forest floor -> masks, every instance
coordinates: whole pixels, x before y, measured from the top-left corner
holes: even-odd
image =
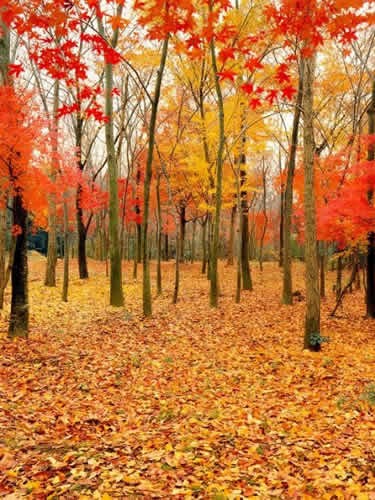
[[[102,263],[89,261],[90,280],[79,282],[74,261],[68,304],[60,302],[61,278],[55,290],[42,285],[45,261],[34,257],[31,262],[30,281],[31,330],[29,340],[9,342],[6,338],[8,308],[2,312],[0,323],[0,496],[10,500],[26,497],[36,499],[186,498],[235,499],[245,498],[278,499],[375,499],[375,323],[364,318],[363,292],[358,291],[346,298],[337,318],[328,318],[335,299],[331,290],[322,307],[322,334],[330,339],[319,354],[302,351],[304,300],[291,307],[280,305],[281,273],[276,263],[265,263],[263,273],[253,264],[254,291],[242,294],[241,305],[234,304],[235,270],[222,265],[220,272],[222,279],[220,308],[213,311],[208,305],[208,281],[200,273],[200,265],[182,264],[180,302],[175,306],[171,304],[174,272],[173,262],[163,265],[164,294],[154,300],[154,316],[146,321],[141,318],[141,281],[131,280],[131,264],[124,265],[126,308],[118,309],[108,307],[108,283]],[[303,291],[303,266],[299,263],[294,266],[296,277],[295,288]]]

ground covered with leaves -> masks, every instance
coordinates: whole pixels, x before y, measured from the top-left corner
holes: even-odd
[[[264,498],[375,499],[375,324],[364,318],[363,292],[357,291],[346,299],[338,318],[329,318],[328,314],[333,305],[333,292],[323,304],[323,334],[330,338],[320,354],[302,351],[304,300],[291,307],[280,305],[281,274],[276,264],[266,262],[263,274],[253,265],[254,291],[243,293],[240,305],[234,303],[235,270],[223,266],[220,309],[209,309],[207,296],[208,284],[198,265],[182,265],[181,301],[175,306],[171,305],[174,272],[172,262],[163,266],[165,292],[154,303],[154,317],[147,320],[141,318],[141,283],[131,279],[131,264],[125,266],[126,308],[116,309],[108,307],[108,283],[102,263],[90,262],[91,275],[89,281],[78,281],[74,268],[69,303],[60,302],[60,289],[45,288],[40,282],[45,268],[43,259],[33,259],[31,266],[31,331],[29,340],[9,342],[6,338],[8,311],[2,312],[0,349],[0,496],[10,499],[27,497],[36,499],[185,498]],[[295,287],[303,291],[303,268],[299,263]]]

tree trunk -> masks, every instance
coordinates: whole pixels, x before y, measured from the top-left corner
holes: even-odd
[[[317,253],[315,196],[314,187],[314,161],[315,147],[313,121],[313,92],[315,61],[315,57],[305,58],[304,73],[304,82],[303,86],[304,92],[303,102],[304,124],[304,155],[303,159],[304,165],[304,203],[305,225],[305,269],[306,291],[306,304],[305,325],[304,348],[314,351],[319,351],[321,346],[320,341],[320,307],[319,284],[319,275]]]
[[[23,206],[21,192],[17,191],[13,200],[13,225],[19,227],[20,232],[17,236],[14,257],[14,262],[11,273],[12,288],[11,301],[11,308],[8,335],[10,338],[19,337],[28,338],[29,316],[28,291],[28,272],[27,249],[27,219],[28,215],[26,210]]]
[[[366,312],[368,317],[375,318],[375,232],[371,232],[368,236],[367,262],[366,273],[366,280],[367,284],[366,289]],[[368,117],[368,134],[371,135],[375,134],[375,78],[372,82],[372,95],[368,110],[367,109]],[[369,144],[368,149],[368,161],[375,161],[375,144]],[[371,205],[373,205],[374,191],[369,189],[368,196],[368,200]]]
[[[263,195],[262,199],[263,203],[263,208],[264,224],[262,233],[260,241],[259,262],[261,273],[263,270],[263,257],[264,241],[268,223],[267,211],[266,206],[266,201],[267,189],[266,180],[267,182],[266,176],[267,172],[266,171],[264,157],[262,162],[263,172],[262,170],[263,178]]]
[[[192,235],[192,241],[191,258],[191,263],[194,263],[196,258],[196,219],[193,220]]]
[[[161,174],[159,171],[157,178],[156,188],[157,206],[157,295],[161,295],[162,291],[162,285],[161,264],[162,242],[162,217],[161,210],[160,187],[160,180]]]
[[[291,230],[293,203],[293,184],[296,160],[296,156],[298,144],[298,133],[300,120],[303,95],[304,69],[304,60],[302,59],[300,65],[298,91],[295,104],[293,122],[290,151],[288,160],[287,171],[287,175],[284,198],[284,213],[283,236],[283,282],[282,303],[288,305],[293,305],[292,274],[291,236]]]
[[[202,224],[202,265],[201,272],[204,276],[206,274],[207,260],[207,242],[206,244],[207,236],[207,227],[208,217],[206,216]]]
[[[164,257],[165,261],[168,261],[169,259],[169,236],[167,232],[164,235]]]
[[[155,84],[155,90],[152,105],[148,138],[148,149],[146,165],[146,169],[144,183],[144,211],[142,231],[143,273],[143,314],[147,317],[151,316],[152,312],[151,284],[150,277],[150,272],[148,254],[148,248],[149,244],[148,239],[149,208],[150,198],[150,191],[152,175],[153,154],[155,142],[155,135],[157,114],[160,97],[163,74],[167,58],[169,38],[168,34],[163,43],[162,52],[159,67]]]
[[[175,278],[174,289],[173,300],[173,304],[176,304],[178,300],[179,289],[180,275],[180,246],[181,240],[180,236],[177,230],[176,239],[176,252],[175,273]]]
[[[217,62],[216,57],[215,39],[211,36],[210,45],[211,59],[218,109],[219,130],[218,141],[218,146],[216,162],[215,210],[212,247],[210,253],[210,307],[218,307],[219,286],[218,265],[218,253],[220,230],[220,223],[222,200],[223,163],[225,140],[224,105],[220,82],[219,79]],[[210,13],[212,13],[213,5],[213,0],[210,0],[209,7]]]
[[[342,256],[339,256],[337,262],[336,285],[335,283],[336,302],[337,300],[338,302],[342,289],[342,277],[343,267],[342,260]]]
[[[8,193],[2,193],[0,207],[0,280],[1,300],[0,307],[3,308],[3,302],[6,283],[6,245],[7,223],[7,215]],[[1,17],[1,10],[0,12],[0,86],[8,85],[10,82],[9,72],[10,52],[10,37],[9,30],[6,24],[3,23]]]
[[[240,214],[242,221],[240,226],[242,231],[241,236],[241,247],[242,251],[241,256],[241,271],[243,287],[244,290],[253,290],[252,283],[249,259],[249,208],[247,198],[247,191],[242,187],[245,185],[247,173],[246,172],[246,158],[244,150],[245,150],[246,137],[244,131],[242,131],[242,141],[241,152],[239,161],[240,173],[240,185],[241,209]]]
[[[185,250],[186,228],[186,222],[187,224],[186,215],[186,208],[183,204],[180,208],[179,212],[180,224],[180,246],[179,244],[180,252],[180,262],[184,263],[185,259]]]
[[[64,218],[64,266],[63,277],[62,300],[67,303],[68,300],[69,275],[69,228],[68,209],[68,205],[65,199],[63,204]]]
[[[45,280],[44,285],[52,287],[56,286],[56,275],[57,253],[57,237],[56,196],[52,192],[48,197],[48,244],[46,270]],[[52,134],[52,153],[50,178],[53,185],[56,181],[56,175],[59,167],[57,155],[58,153],[58,119],[59,97],[59,80],[56,79],[54,83],[53,117]]]
[[[280,214],[279,235],[279,267],[283,267],[283,263],[284,261],[283,257],[284,247],[284,222],[285,192],[284,193],[285,188],[283,184],[281,187],[280,200]]]
[[[0,295],[0,309],[3,309],[4,295],[6,284],[6,245],[7,223],[7,197],[5,196],[4,202],[5,206],[0,208]]]
[[[229,239],[228,243],[227,258],[227,265],[233,265],[234,263],[234,235],[235,221],[236,209],[236,205],[233,205],[231,210],[230,227]]]
[[[249,250],[249,228],[248,211],[241,213],[242,222],[241,223],[241,265],[242,285],[244,290],[253,290],[250,268],[249,259],[250,261]]]
[[[319,247],[320,247],[319,252],[319,257],[320,279],[320,296],[321,298],[325,298],[326,294],[325,287],[325,270],[326,254],[326,250],[324,242],[323,242],[318,243]]]
[[[11,241],[11,245],[9,250],[8,263],[5,271],[4,276],[1,282],[0,289],[0,309],[3,309],[5,292],[7,286],[10,278],[12,269],[13,267],[14,259],[16,244],[16,237],[12,236]]]
[[[108,120],[105,125],[105,131],[108,169],[109,177],[109,230],[110,252],[110,305],[120,307],[124,305],[124,299],[122,285],[122,268],[119,235],[119,211],[118,188],[118,169],[114,139],[113,106],[113,65],[109,63],[105,63],[105,110]]]

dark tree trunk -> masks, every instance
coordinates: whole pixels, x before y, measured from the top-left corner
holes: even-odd
[[[338,300],[342,290],[342,277],[343,271],[342,256],[339,256],[337,262],[336,279],[335,290],[336,296],[336,300]]]
[[[181,205],[179,213],[180,221],[180,245],[179,243],[180,254],[179,258],[182,263],[184,262],[185,258],[185,249],[186,227],[187,222],[186,217],[186,207]]]
[[[14,262],[11,273],[12,290],[10,320],[8,334],[9,338],[19,337],[28,338],[29,315],[28,294],[28,275],[27,252],[27,211],[23,206],[21,193],[16,193],[13,202],[13,225],[18,226],[20,232],[17,236],[14,258]]]
[[[235,221],[236,209],[236,205],[233,205],[231,210],[230,227],[230,231],[228,244],[227,257],[227,264],[229,265],[233,265],[234,263],[234,231]]]
[[[177,232],[176,237],[176,252],[175,273],[175,278],[174,289],[173,300],[173,304],[176,304],[178,300],[179,289],[180,275],[180,248],[181,238],[179,234]]]
[[[371,318],[375,318],[375,232],[371,232],[368,236],[367,265],[366,279],[367,283],[366,290],[366,308],[367,316]],[[372,83],[372,96],[368,111],[368,131],[369,135],[375,134],[375,78]],[[369,144],[368,149],[368,161],[375,161],[375,144]],[[368,193],[368,200],[370,204],[373,204],[374,193],[371,189]]]
[[[242,232],[241,237],[241,266],[242,284],[244,290],[253,290],[252,283],[249,261],[249,233],[248,210],[242,212],[241,216],[242,220],[241,229]]]
[[[169,237],[167,231],[164,235],[164,257],[165,261],[168,261],[169,259]]]
[[[194,263],[195,259],[196,249],[196,219],[193,220],[192,234],[192,238],[191,257],[191,263]]]
[[[69,225],[68,210],[68,206],[66,200],[64,199],[63,209],[64,213],[64,265],[63,278],[62,299],[64,302],[68,302],[69,275]]]
[[[241,270],[243,289],[246,290],[253,290],[249,260],[249,224],[248,217],[249,211],[247,199],[247,191],[243,189],[243,187],[246,181],[246,158],[244,153],[242,153],[240,159],[240,179],[241,193],[240,191],[241,199],[241,213],[240,215],[242,219],[241,228],[242,232],[241,237]],[[246,137],[243,132],[242,143],[242,148],[245,148]]]
[[[79,205],[80,203],[79,199],[80,195],[78,193],[81,189],[80,185],[77,191],[77,207],[76,212],[77,220],[78,242],[78,256],[79,278],[82,279],[87,279],[89,276],[88,271],[86,249],[86,240],[87,234],[85,226],[83,222],[83,213],[82,209]]]

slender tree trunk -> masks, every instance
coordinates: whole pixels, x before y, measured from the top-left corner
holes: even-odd
[[[314,184],[314,162],[315,146],[313,122],[313,92],[315,61],[315,57],[305,58],[304,73],[304,83],[303,87],[304,91],[303,103],[304,123],[304,202],[305,224],[305,263],[306,295],[306,305],[304,347],[313,351],[319,351],[321,346],[318,340],[320,336],[320,311],[319,278],[318,261],[317,257],[316,218]]]
[[[7,223],[7,215],[8,193],[1,193],[0,214],[0,283],[1,297],[0,308],[3,309],[4,294],[6,286],[6,245]],[[6,24],[3,23],[1,17],[1,10],[0,12],[0,86],[8,85],[11,84],[8,70],[10,61],[10,37],[9,30]]]
[[[243,253],[242,244],[242,236],[243,232],[242,230],[243,218],[241,212],[241,206],[242,202],[241,198],[240,169],[240,165],[236,177],[236,184],[237,206],[237,210],[240,215],[238,218],[238,237],[239,241],[237,243],[237,261],[236,284],[236,289],[235,302],[240,304],[241,296],[242,272],[242,267],[241,262]]]
[[[12,288],[11,307],[8,335],[10,338],[19,337],[28,338],[29,318],[28,289],[28,272],[27,249],[27,221],[28,215],[26,210],[23,205],[21,192],[18,190],[13,199],[13,225],[20,228],[20,232],[17,236],[14,257],[14,262],[11,273]]]
[[[283,267],[284,257],[283,259],[284,245],[284,221],[285,193],[285,189],[284,185],[281,186],[280,201],[280,214],[279,235],[279,267]]]
[[[212,216],[210,213],[208,216],[207,237],[207,266],[206,264],[207,272],[207,279],[210,280],[211,278],[211,261],[212,263],[211,254],[212,250],[213,232],[213,225]]]
[[[320,278],[320,297],[324,299],[326,295],[325,278],[326,256],[326,247],[324,242],[319,242],[318,244],[320,248],[319,251],[319,256]]]
[[[155,89],[152,104],[148,138],[148,150],[144,183],[144,211],[142,231],[143,273],[143,314],[147,317],[151,316],[152,312],[151,285],[148,252],[149,243],[148,238],[149,208],[150,192],[152,174],[153,154],[155,142],[155,133],[158,107],[160,98],[162,80],[168,53],[169,35],[167,35],[163,43],[162,52],[157,76],[155,84]]]
[[[244,290],[253,290],[250,268],[249,262],[250,258],[249,253],[249,228],[248,211],[241,213],[242,222],[241,223],[241,267],[242,285]]]
[[[165,261],[169,262],[169,236],[167,232],[164,235],[164,257]]]
[[[230,225],[230,229],[228,245],[227,256],[227,265],[233,265],[234,263],[234,237],[235,221],[236,209],[236,205],[233,205],[231,210]]]
[[[137,221],[136,224],[136,229],[137,245],[136,247],[137,251],[136,258],[138,263],[142,263],[142,227],[141,223]],[[140,200],[137,193],[136,200],[135,209],[136,217],[139,218],[141,213],[140,204]],[[137,191],[141,180],[141,173],[140,168],[138,168],[136,177]]]
[[[267,189],[266,180],[267,182],[266,175],[266,171],[264,159],[263,157],[263,173],[262,171],[263,177],[263,195],[262,199],[263,203],[263,210],[264,222],[263,229],[260,241],[259,262],[261,273],[263,270],[263,257],[264,241],[268,223],[267,211],[266,202]]]
[[[333,310],[330,314],[330,316],[334,316],[339,306],[340,306],[345,295],[350,289],[355,281],[356,275],[358,271],[357,263],[358,261],[358,256],[356,252],[353,256],[353,264],[350,277],[348,282],[342,290],[340,285],[340,293],[336,295],[336,304]]]
[[[192,231],[192,241],[191,258],[191,263],[194,263],[196,258],[196,219],[193,220]]]
[[[368,317],[375,318],[375,232],[371,231],[368,236],[367,262],[366,271],[366,312]],[[369,135],[375,134],[375,77],[372,82],[372,97],[367,111],[368,115],[368,131]],[[368,161],[375,161],[375,144],[369,144],[368,149]],[[373,205],[374,191],[369,189],[368,194],[368,200],[371,205]]]
[[[247,192],[244,188],[246,181],[247,174],[246,169],[245,145],[246,141],[245,131],[243,129],[242,134],[242,149],[239,162],[240,164],[240,183],[241,189],[240,193],[241,201],[241,209],[240,214],[242,221],[240,226],[242,231],[241,236],[241,249],[242,247],[241,264],[242,269],[241,271],[243,287],[244,290],[253,290],[252,283],[249,259],[249,208],[247,198]]]
[[[173,304],[176,304],[178,300],[179,289],[180,275],[180,250],[181,238],[177,230],[176,239],[176,252],[175,273],[175,278],[174,289],[173,300]]]
[[[336,281],[335,288],[336,296],[336,300],[338,300],[342,290],[342,279],[343,269],[342,256],[339,256],[337,262]]]
[[[180,222],[180,246],[179,244],[180,252],[180,262],[184,263],[185,259],[185,250],[186,228],[186,208],[183,204],[180,208],[179,214]]]
[[[216,183],[215,210],[212,247],[210,254],[210,307],[218,307],[219,286],[218,265],[218,253],[220,229],[220,221],[222,201],[223,160],[225,141],[224,105],[218,73],[218,69],[216,57],[216,51],[214,37],[212,37],[210,43],[211,59],[217,99],[218,111],[219,127],[218,146],[216,162]],[[212,0],[210,0],[209,8],[212,13]]]
[[[298,91],[295,104],[290,150],[287,167],[287,175],[284,198],[284,213],[283,236],[283,284],[282,303],[288,305],[293,305],[292,274],[291,236],[292,211],[293,207],[293,184],[296,160],[296,156],[298,144],[298,133],[300,121],[303,95],[304,69],[304,60],[302,59],[300,65]]]
[[[64,221],[64,263],[63,278],[62,299],[65,303],[68,301],[69,275],[69,228],[68,209],[68,205],[65,199],[63,203]]]
[[[3,309],[4,295],[5,290],[6,286],[6,245],[7,223],[7,211],[6,204],[7,206],[7,197],[5,196],[4,204],[5,206],[0,208],[0,295],[0,309]]]
[[[162,242],[162,217],[161,210],[160,187],[160,183],[161,173],[159,172],[157,176],[156,190],[157,204],[157,293],[159,296],[162,292],[162,285],[161,264]]]
[[[109,177],[109,221],[110,255],[110,305],[120,307],[124,305],[124,299],[122,285],[122,268],[120,247],[119,234],[119,211],[118,188],[118,167],[117,163],[114,139],[113,106],[113,97],[112,93],[113,87],[113,65],[109,63],[105,63],[105,109],[108,120],[105,126],[105,131],[108,169]]]
[[[207,262],[207,241],[206,243],[207,237],[207,230],[208,216],[206,216],[202,224],[202,266],[201,271],[203,275],[205,275],[207,271],[206,272]]]
[[[57,237],[56,202],[56,197],[53,193],[48,196],[48,242],[47,257],[45,281],[45,286],[56,287],[56,275],[57,253]],[[58,153],[58,119],[59,97],[59,80],[56,79],[54,83],[53,117],[52,136],[52,153],[50,178],[52,183],[56,183],[56,175],[59,167],[57,155]]]
[[[121,244],[119,236],[119,210],[118,187],[118,164],[115,146],[114,133],[113,98],[113,65],[105,60],[104,65],[105,97],[105,113],[107,120],[105,124],[105,135],[109,184],[109,241],[110,263],[110,305],[120,307],[124,305],[124,298],[122,284],[122,275]],[[117,46],[119,31],[118,27],[113,30],[110,45],[114,48]],[[104,39],[105,37],[105,32],[102,19],[98,15],[97,19],[99,32]],[[122,15],[123,3],[118,3],[116,14],[119,19]]]

